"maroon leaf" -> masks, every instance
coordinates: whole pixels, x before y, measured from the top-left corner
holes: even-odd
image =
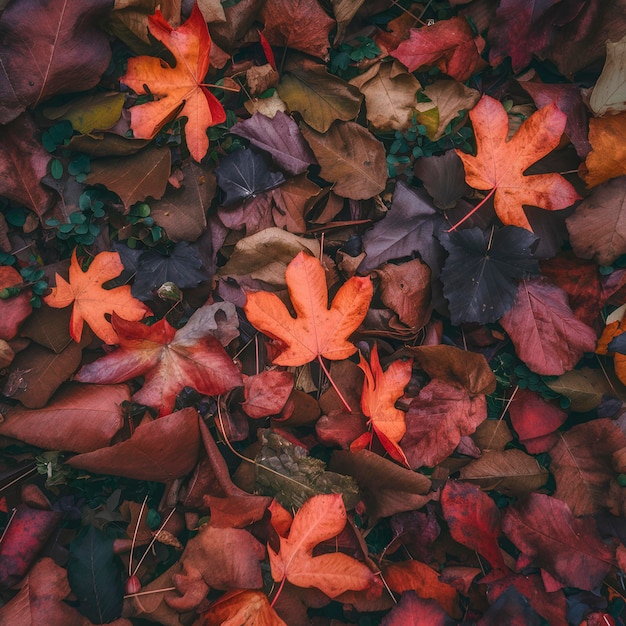
[[[87,90],[97,85],[111,58],[108,34],[99,28],[99,24],[111,8],[111,0],[96,0],[86,3],[81,0],[69,0],[59,3],[42,0],[21,0],[7,6],[0,19],[0,30],[1,36],[0,57],[3,69],[0,79],[0,123],[5,124],[14,119],[29,106],[33,107],[55,94]]]
[[[30,315],[32,308],[30,301],[31,294],[29,290],[24,290],[17,295],[5,300],[0,300],[0,339],[9,340],[14,338],[18,331],[20,324]],[[17,286],[21,284],[23,280],[19,272],[15,269],[9,266],[0,266],[0,289]]]
[[[569,306],[565,292],[542,278],[520,281],[516,304],[499,321],[511,338],[517,354],[533,372],[543,375],[559,375],[573,368],[586,352],[594,352],[596,344],[596,334],[591,328],[577,319]]]
[[[446,383],[435,379],[423,388],[417,398],[413,400],[406,414],[406,433],[400,443],[412,468],[416,469],[424,465],[432,467],[447,458],[459,444],[462,436],[471,434],[487,417],[485,396],[470,397],[467,391],[459,386]]]
[[[268,370],[254,376],[246,377],[244,381],[244,392],[245,402],[241,405],[248,416],[256,419],[279,413],[285,405],[293,388],[293,373],[279,370]]]
[[[502,529],[508,537],[523,553],[525,561],[542,568],[562,584],[590,591],[598,585],[610,570],[614,559],[614,551],[602,542],[598,534],[595,521],[589,517],[575,519],[567,504],[558,499],[543,494],[533,493],[524,501],[508,508],[503,516]]]
[[[497,539],[500,534],[500,513],[494,501],[479,489],[469,484],[455,481],[447,481],[441,495],[441,506],[452,536],[456,541],[469,548],[476,551],[488,561],[494,570],[507,570]]]

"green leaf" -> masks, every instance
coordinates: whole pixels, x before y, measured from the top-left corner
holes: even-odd
[[[60,180],[63,175],[63,165],[59,159],[52,159],[50,164],[52,177],[56,180]]]
[[[71,544],[67,568],[70,587],[79,600],[78,611],[97,625],[113,621],[121,616],[124,591],[121,573],[121,562],[113,551],[113,540],[94,526],[89,526],[87,530],[83,530]]]

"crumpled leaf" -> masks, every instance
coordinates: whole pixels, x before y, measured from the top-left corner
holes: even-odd
[[[480,55],[485,46],[485,40],[479,35],[475,35],[467,21],[461,17],[454,17],[447,20],[442,20],[430,26],[411,29],[409,40],[405,41],[395,50],[389,53],[403,63],[411,73],[422,66],[431,66],[435,65],[444,73],[460,82],[464,82],[478,70],[481,64]]]
[[[589,102],[589,106],[596,117],[601,117],[607,114],[613,115],[626,109],[626,36],[618,41],[606,41],[606,60],[603,70],[594,87]]]
[[[238,150],[223,158],[215,170],[218,186],[226,195],[222,204],[226,206],[242,200],[253,198],[259,193],[273,188],[283,183],[285,179],[281,172],[272,172],[269,168],[265,159],[259,154],[249,149]]]
[[[370,418],[368,423],[381,442],[386,451],[398,462],[408,464],[404,453],[398,444],[406,432],[405,417],[405,412],[395,407],[396,401],[404,394],[404,390],[411,378],[413,360],[394,360],[383,373],[378,354],[378,350],[376,342],[371,351],[369,364],[361,355],[359,365],[365,376],[361,399],[361,408],[364,415]],[[352,443],[351,450],[365,449],[372,442],[372,432],[367,432]]]
[[[87,3],[77,0],[67,0],[62,3],[51,3],[45,0],[21,0],[6,7],[0,19],[0,32],[2,36],[2,45],[0,49],[3,71],[0,80],[0,124],[6,124],[15,118],[28,107],[34,107],[56,94],[77,92],[87,90],[97,85],[111,58],[109,38],[98,26],[110,10],[110,0],[97,0]],[[36,54],[33,54],[33,42],[37,42]]]
[[[147,19],[150,33],[174,55],[177,64],[172,68],[160,58],[143,56],[129,58],[126,73],[119,80],[140,95],[149,93],[157,97],[154,101],[136,105],[130,109],[132,129],[136,138],[152,139],[166,122],[171,120],[173,116],[186,116],[185,137],[188,149],[195,160],[199,161],[205,156],[209,146],[209,140],[206,133],[207,128],[225,121],[226,115],[221,103],[202,84],[208,71],[211,41],[206,22],[195,2],[189,19],[176,29],[172,28],[159,10]]]
[[[47,174],[50,157],[41,145],[36,136],[36,129],[29,115],[23,115],[10,123],[0,126],[0,193],[10,199],[31,209],[40,217],[51,206],[54,196],[40,184],[40,180]],[[3,110],[0,103],[0,116]],[[0,50],[0,60],[2,55]]]
[[[413,116],[416,111],[416,93],[421,87],[419,81],[411,74],[391,63],[383,63],[374,65],[351,80],[350,84],[356,86],[365,97],[367,114],[367,118],[372,127],[379,131],[406,130],[411,126]]]
[[[564,585],[591,591],[602,581],[611,568],[614,558],[614,551],[603,543],[598,533],[595,521],[592,517],[575,518],[566,503],[556,498],[543,494],[533,493],[527,499],[507,508],[503,516],[502,527],[505,534],[521,551],[525,563],[540,567]]]
[[[227,593],[211,604],[208,610],[202,614],[203,624],[207,626],[226,626],[238,624],[244,624],[248,626],[288,626],[285,622],[280,618],[270,604],[267,596],[263,592],[250,590],[234,590]]]
[[[133,401],[157,408],[161,416],[172,412],[177,394],[186,386],[191,386],[202,394],[215,395],[225,392],[241,384],[241,374],[219,342],[206,328],[186,327],[176,330],[164,318],[150,327],[140,323],[126,320],[113,313],[112,322],[119,339],[120,348],[90,364],[84,365],[74,377],[78,381],[104,383],[121,382],[144,375],[144,386],[133,395]]]
[[[124,285],[107,290],[102,287],[103,283],[115,278],[123,271],[124,267],[117,252],[100,252],[92,261],[87,271],[82,270],[77,258],[77,250],[74,248],[69,273],[69,283],[56,273],[56,286],[44,300],[48,305],[57,308],[63,308],[73,304],[72,315],[70,322],[70,335],[77,343],[81,339],[84,320],[88,323],[93,332],[107,344],[115,344],[119,342],[118,335],[104,315],[115,313],[129,320],[136,321],[144,318],[150,311],[144,304],[132,296],[130,286]]]
[[[255,466],[256,484],[261,487],[264,494],[273,496],[286,507],[301,507],[309,498],[322,494],[340,494],[349,510],[357,504],[359,497],[358,487],[350,477],[327,471],[323,461],[309,456],[305,448],[293,444],[279,435],[268,430],[261,430],[258,435],[261,446],[255,458]]]
[[[67,569],[68,582],[72,591],[78,598],[78,610],[92,621],[99,624],[111,622],[121,616],[124,591],[121,574],[121,562],[113,550],[113,539],[91,524],[75,538],[70,545]]]
[[[533,279],[520,281],[516,304],[501,318],[500,323],[510,336],[518,356],[533,372],[543,375],[559,375],[574,368],[585,352],[593,352],[596,344],[596,333],[588,326],[579,321],[573,314],[569,306],[565,292],[540,277]]]
[[[277,165],[282,169],[293,176],[300,174],[306,171],[311,164],[315,163],[315,158],[308,145],[304,140],[296,123],[291,117],[279,110],[273,118],[265,116],[261,113],[255,113],[250,119],[239,122],[230,128],[230,132],[247,139],[257,148],[269,153]]]
[[[363,235],[363,248],[367,255],[358,268],[358,272],[368,272],[391,260],[410,256],[417,252],[433,271],[439,266],[443,251],[435,236],[444,223],[443,217],[432,205],[424,192],[410,187],[400,180],[395,187],[392,204],[385,216]]]
[[[333,191],[338,195],[355,200],[371,198],[384,190],[387,181],[386,156],[384,146],[364,127],[354,122],[343,122],[337,121],[323,135],[303,125],[302,132],[321,166],[320,176],[334,184]]]
[[[619,257],[626,252],[626,176],[620,176],[593,189],[591,195],[580,203],[573,214],[567,218],[566,222],[571,244],[577,256],[584,259],[594,258],[600,265],[609,265]]]
[[[494,570],[507,570],[503,556],[498,544],[497,540],[501,533],[500,526],[500,512],[495,503],[492,499],[475,486],[458,481],[448,481],[441,492],[441,504],[444,516],[454,540],[477,552],[486,559]]]
[[[37,556],[43,549],[46,543],[55,531],[63,516],[62,512],[36,509],[21,503],[15,510],[10,521],[5,528],[0,545],[0,588],[9,589],[18,583],[26,574],[33,564]]]
[[[91,171],[86,180],[87,184],[92,185],[101,184],[119,196],[124,206],[125,213],[129,212],[132,205],[149,197],[159,200],[165,192],[171,167],[171,153],[169,149],[161,149],[150,146],[134,154],[123,159],[115,157],[104,159],[99,159],[91,163]]]
[[[424,465],[432,467],[447,458],[459,444],[462,437],[473,433],[479,424],[487,418],[485,396],[470,397],[467,391],[459,386],[435,379],[422,388],[417,398],[412,401],[405,418],[407,430],[400,444],[412,468],[416,469]]]
[[[200,571],[184,562],[183,564],[183,571],[178,574],[173,574],[172,580],[178,591],[183,596],[175,598],[165,597],[164,599],[166,603],[180,613],[196,610],[199,605],[204,601],[210,589],[204,580]]]
[[[353,119],[358,114],[363,97],[359,90],[340,78],[329,73],[324,65],[316,65],[309,67],[301,68],[297,67],[289,68],[282,77],[277,89],[279,96],[287,105],[291,111],[296,111],[301,114],[306,123],[320,133],[328,131],[334,121],[339,120],[347,121]]]
[[[279,536],[281,546],[277,552],[268,544],[268,550],[273,581],[279,582],[285,579],[299,587],[316,587],[333,599],[348,590],[365,590],[374,584],[374,574],[366,565],[340,552],[313,556],[313,550],[320,542],[333,538],[342,531],[347,519],[346,511],[340,494],[318,495],[308,499],[296,514],[290,527],[288,536]]]
[[[626,447],[626,437],[614,422],[605,418],[577,425],[563,433],[559,431],[554,445],[549,451],[551,459],[550,470],[556,479],[556,490],[553,496],[567,503],[573,515],[577,517],[597,513],[609,507],[611,486],[616,486],[617,474],[614,469],[613,456],[619,450]]]
[[[443,292],[449,303],[451,320],[455,325],[467,322],[489,323],[496,321],[513,306],[518,289],[517,280],[539,273],[538,261],[532,257],[531,248],[538,239],[525,229],[513,225],[483,233],[478,227],[440,234],[439,240],[449,253],[441,274],[444,287]]]
[[[374,525],[379,518],[391,516],[395,513],[419,509],[432,499],[427,495],[431,488],[431,480],[425,476],[402,467],[388,459],[368,450],[361,450],[353,452],[335,450],[330,465],[331,470],[353,477],[357,482],[365,503],[370,527]]]
[[[81,385],[74,383],[69,383],[62,386],[45,407],[38,409],[27,409],[17,405],[3,412],[4,420],[0,424],[0,435],[15,438],[47,450],[65,450],[77,452],[89,452],[109,445],[110,441],[123,425],[122,403],[131,401],[127,385]],[[79,431],[80,437],[75,436]]]
[[[507,141],[508,129],[508,118],[503,106],[497,100],[484,95],[470,113],[476,138],[477,156],[472,156],[456,150],[465,167],[466,181],[471,187],[481,190],[494,190],[494,204],[497,215],[505,225],[513,225],[533,231],[523,209],[524,205],[537,206],[547,210],[565,209],[580,198],[572,185],[559,174],[555,173],[525,176],[524,171],[534,163],[554,149],[558,145],[564,130],[567,117],[553,103],[539,110],[525,120],[512,138]]]
[[[263,34],[272,45],[290,48],[327,60],[329,44],[329,34],[336,22],[326,14],[316,0],[276,0],[265,4],[260,16],[264,24]]]
[[[588,136],[592,149],[589,153],[584,164],[583,177],[588,187],[592,188],[611,179],[626,175],[626,111],[615,115],[611,115],[601,118],[590,118],[589,123],[589,132]]]
[[[121,476],[135,480],[166,482],[185,476],[194,468],[198,460],[200,445],[200,437],[198,427],[198,415],[195,409],[189,407],[153,421],[145,422],[139,425],[128,440],[117,443],[110,447],[103,447],[97,450],[75,456],[68,460],[67,464],[73,467],[95,473]]]
[[[325,275],[321,262],[301,251],[288,266],[285,275],[289,292],[297,317],[293,318],[284,304],[275,294],[264,292],[248,292],[244,310],[250,323],[273,339],[280,342],[280,354],[273,359],[274,364],[292,366],[303,365],[319,357],[338,360],[351,356],[357,349],[347,339],[363,321],[372,296],[372,284],[369,277],[352,277],[339,289],[329,310]]]

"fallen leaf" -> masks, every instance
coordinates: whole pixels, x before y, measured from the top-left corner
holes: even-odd
[[[266,292],[248,292],[244,310],[250,323],[273,339],[280,342],[280,353],[272,361],[278,365],[303,365],[321,356],[336,361],[353,355],[357,348],[347,340],[363,320],[371,299],[373,290],[370,278],[352,277],[339,289],[329,310],[325,275],[321,262],[301,251],[288,266],[285,275],[290,297],[296,313],[296,318],[292,317],[283,302],[274,294]]]
[[[398,603],[383,619],[381,623],[382,626],[453,626],[455,623],[447,614],[435,600],[421,598],[414,590],[408,590],[403,592]]]
[[[182,572],[177,574],[172,574],[172,582],[181,596],[176,598],[164,597],[165,602],[172,608],[181,613],[185,612],[196,611],[199,606],[205,599],[210,589],[204,580],[200,571],[193,567],[185,563]]]
[[[0,30],[2,34],[2,45],[0,51],[3,69],[0,85],[0,123],[5,124],[14,119],[28,107],[34,107],[56,94],[84,91],[96,86],[112,58],[108,35],[98,26],[110,11],[110,0],[99,0],[86,4],[78,0],[68,0],[61,4],[51,4],[44,0],[28,0],[5,8],[0,19]],[[33,41],[37,41],[37,54],[33,55]]]
[[[0,423],[0,434],[7,437],[12,437],[47,450],[64,450],[78,452],[89,452],[109,445],[110,441],[123,425],[123,415],[122,403],[131,401],[127,385],[79,385],[71,382],[62,386],[45,407],[38,409],[26,409],[18,405],[3,413],[4,421]]]
[[[416,469],[424,465],[432,467],[446,459],[460,443],[461,437],[472,434],[479,424],[486,419],[486,405],[484,396],[470,397],[467,391],[459,386],[434,379],[421,390],[417,398],[412,401],[406,414],[406,433],[400,443],[412,468]]]
[[[391,63],[378,63],[352,79],[349,83],[359,89],[365,98],[368,123],[379,132],[393,130],[406,131],[411,125],[412,119],[416,111],[416,95],[421,86],[418,80],[411,74]]]
[[[498,626],[503,623],[513,626],[539,626],[541,623],[541,618],[528,601],[515,587],[511,586],[503,593],[498,598],[489,608],[482,617],[479,622],[480,626]]]
[[[495,503],[492,499],[475,486],[459,481],[448,481],[441,492],[441,504],[444,516],[454,540],[470,549],[477,552],[486,559],[494,570],[499,570],[503,572],[507,569],[497,540],[501,533],[500,526],[500,512]]]
[[[288,70],[282,77],[277,89],[279,96],[286,103],[290,110],[299,112],[307,124],[320,133],[327,132],[335,120],[347,121],[352,119],[358,114],[363,97],[359,90],[340,78],[329,73],[324,65],[315,65],[311,67],[302,68],[294,67]]]
[[[564,585],[590,591],[598,585],[610,570],[614,560],[614,552],[600,539],[594,519],[590,517],[575,518],[566,503],[544,494],[532,493],[527,499],[507,508],[503,516],[502,527],[505,534],[520,550],[526,561],[542,568]]]
[[[32,307],[30,302],[31,294],[30,290],[24,289],[16,295],[6,299],[0,300],[0,339],[9,340],[13,339],[16,335],[21,324],[28,318],[32,311]],[[8,266],[0,266],[0,290],[20,285],[24,282],[22,276],[15,268]]]
[[[110,447],[103,447],[97,450],[72,457],[66,463],[72,467],[94,473],[121,476],[135,480],[166,482],[185,476],[194,468],[198,460],[200,445],[200,437],[198,429],[198,414],[194,408],[186,408],[158,419],[140,424],[128,440],[117,443]]]
[[[573,314],[569,306],[566,293],[541,277],[529,280],[521,280],[516,303],[501,319],[500,323],[509,335],[514,345],[518,356],[533,372],[543,375],[559,375],[574,368],[585,352],[594,352],[596,341],[596,333],[588,326],[579,321]]]
[[[288,626],[276,613],[265,594],[259,591],[245,590],[234,590],[227,593],[211,604],[208,610],[202,614],[204,626],[225,626],[237,624],[244,624],[248,626]]]
[[[488,323],[497,321],[513,306],[518,290],[518,280],[540,273],[538,262],[532,255],[532,249],[538,238],[525,229],[514,226],[506,226],[500,229],[493,228],[487,233],[478,228],[472,228],[441,234],[439,240],[449,253],[441,273],[444,295],[449,302],[451,322],[456,325],[468,322]]]
[[[41,552],[61,521],[63,516],[61,512],[36,509],[21,503],[15,510],[5,528],[0,545],[0,588],[9,589],[18,583],[26,574],[33,564],[37,556]]]
[[[364,415],[370,418],[368,424],[379,439],[390,456],[400,463],[408,464],[404,453],[398,444],[406,432],[405,417],[405,412],[395,407],[396,401],[404,394],[404,390],[411,378],[413,360],[394,360],[383,373],[378,354],[376,342],[371,351],[369,364],[361,354],[359,366],[365,375],[361,399],[361,409]],[[372,433],[369,432],[352,443],[351,449],[355,450],[362,449],[371,443]]]
[[[390,54],[402,62],[412,72],[423,66],[436,66],[444,73],[458,81],[463,82],[470,78],[479,68],[481,64],[480,55],[485,46],[485,40],[479,35],[475,35],[467,21],[461,17],[454,17],[447,20],[442,20],[430,26],[411,29],[409,40],[402,43]]]
[[[442,155],[417,159],[414,168],[414,173],[422,182],[426,190],[433,200],[436,207],[443,210],[454,208],[459,200],[471,190],[465,181],[464,170],[460,159],[454,150],[448,150]]]
[[[624,77],[626,69],[626,36],[618,41],[606,41],[606,60],[602,71],[593,89],[589,102],[589,106],[596,117],[601,117],[607,114],[612,115],[626,110],[626,81]]]
[[[589,132],[588,136],[592,149],[587,156],[584,166],[586,174],[583,169],[583,178],[590,189],[613,178],[617,178],[626,174],[626,111],[621,113],[600,118],[590,118],[589,123]]]
[[[249,149],[243,149],[235,151],[223,159],[215,170],[218,186],[226,195],[222,203],[224,205],[229,205],[242,200],[253,198],[259,193],[273,188],[283,183],[285,179],[281,172],[271,172],[263,156]]]
[[[524,205],[537,206],[547,210],[564,209],[574,203],[579,197],[572,185],[557,173],[524,176],[524,171],[534,163],[557,147],[563,133],[567,117],[553,104],[544,107],[525,120],[512,138],[507,141],[508,129],[508,118],[503,106],[494,98],[484,95],[470,113],[476,137],[477,155],[472,157],[460,151],[456,151],[463,162],[466,174],[466,182],[475,189],[490,190],[494,193],[494,204],[497,215],[505,225],[513,225],[533,231],[523,209]]]
[[[590,422],[579,424],[564,432],[558,432],[555,443],[549,451],[551,459],[550,470],[556,479],[556,489],[554,497],[564,501],[576,517],[598,513],[608,508],[610,487],[617,479],[617,474],[614,469],[612,458],[615,453],[626,446],[626,437],[615,423],[608,419],[597,419]]]
[[[122,201],[125,213],[129,212],[132,205],[149,197],[159,200],[165,192],[171,167],[171,154],[169,149],[161,149],[154,147],[148,147],[135,154],[122,159],[115,157],[108,159],[100,159],[91,163],[91,171],[85,182],[90,185],[102,184],[108,189],[118,195]]]
[[[207,128],[225,121],[226,115],[222,105],[202,84],[209,68],[209,57],[211,41],[206,23],[195,2],[189,19],[177,28],[171,28],[159,10],[148,18],[148,27],[151,35],[165,46],[174,56],[176,64],[173,68],[161,59],[147,56],[131,57],[128,61],[127,72],[119,80],[138,94],[151,94],[159,99],[131,107],[131,127],[136,138],[152,139],[164,125],[175,116],[186,116],[185,137],[191,156],[199,162],[208,152],[209,141],[206,132]]]
[[[306,233],[307,227],[305,217],[312,207],[320,193],[321,189],[318,185],[308,179],[305,174],[290,178],[286,183],[271,191],[273,204],[272,213],[274,224],[279,228],[284,228],[293,233]]]
[[[345,30],[352,19],[357,13],[359,9],[363,4],[365,0],[331,0],[332,5],[335,18],[337,22],[337,31],[334,37],[334,41],[335,45],[343,40]]]
[[[116,124],[120,118],[125,98],[124,94],[113,92],[103,92],[89,95],[71,100],[59,106],[44,108],[44,115],[50,120],[67,120],[71,123],[74,130],[81,134],[90,134],[94,131],[107,130]]]
[[[552,390],[568,398],[571,402],[571,410],[579,412],[584,412],[591,411],[598,407],[604,395],[609,393],[610,388],[604,375],[601,371],[592,369],[588,367],[583,368],[567,372],[555,379],[546,381],[547,386]]]
[[[269,4],[265,4],[260,16],[264,24],[263,34],[272,45],[290,48],[326,60],[328,60],[329,34],[335,25],[334,20],[327,15],[316,0],[275,0]]]
[[[186,386],[191,386],[202,394],[213,395],[224,393],[241,384],[241,374],[218,340],[205,328],[174,329],[164,318],[151,326],[124,319],[113,312],[112,323],[118,337],[119,349],[81,368],[74,378],[81,382],[95,382],[102,384],[125,381],[141,375],[145,376],[143,387],[133,395],[133,401],[157,408],[161,416],[172,413],[177,394]]]
[[[315,158],[308,145],[304,140],[296,123],[291,117],[279,110],[273,118],[264,115],[256,112],[250,119],[239,122],[230,128],[230,132],[248,139],[255,147],[268,152],[279,167],[293,176],[300,174],[306,171],[311,164],[315,163]]]
[[[288,536],[279,536],[280,546],[277,552],[268,544],[268,548],[272,577],[277,583],[285,579],[299,587],[316,587],[333,599],[347,590],[365,590],[373,585],[374,575],[366,565],[344,554],[337,552],[313,557],[313,550],[320,542],[333,538],[341,532],[346,523],[347,517],[341,494],[319,495],[307,500],[294,517]]]
[[[621,176],[593,188],[590,196],[582,201],[576,208],[575,212],[567,218],[566,223],[570,237],[570,241],[576,255],[584,259],[593,259],[601,265],[609,265],[626,252],[626,177]]]
[[[320,176],[334,184],[333,191],[338,195],[356,200],[371,198],[384,190],[388,178],[385,163],[386,156],[384,146],[366,129],[354,122],[341,122],[337,121],[323,135],[303,125],[302,134],[310,146],[321,168]]]
[[[63,308],[73,304],[72,315],[70,322],[70,335],[76,342],[80,342],[84,320],[88,323],[92,331],[107,344],[115,344],[119,342],[118,335],[104,315],[115,313],[133,321],[140,320],[150,312],[144,304],[132,296],[130,286],[126,285],[107,290],[102,287],[103,283],[117,277],[124,270],[118,252],[100,252],[92,261],[87,271],[82,270],[77,258],[76,248],[73,252],[69,273],[69,283],[56,273],[56,286],[44,300],[50,307]]]
[[[387,517],[396,513],[418,509],[425,505],[431,498],[428,494],[431,488],[431,480],[424,475],[407,469],[368,450],[361,450],[353,452],[335,450],[329,467],[334,471],[354,477],[360,488],[367,511],[369,525],[373,526],[381,517]]]
[[[293,389],[294,384],[293,373],[279,370],[266,370],[254,376],[244,377],[244,396],[245,400],[242,404],[243,409],[249,417],[256,419],[278,414],[284,407]]]

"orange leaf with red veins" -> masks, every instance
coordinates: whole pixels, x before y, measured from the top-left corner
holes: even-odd
[[[485,46],[485,40],[479,35],[475,35],[467,21],[461,17],[454,17],[448,20],[443,20],[427,27],[411,29],[409,39],[403,42],[390,54],[401,62],[412,72],[425,65],[435,65],[444,73],[462,83],[478,70],[482,62],[480,55]]]
[[[348,590],[360,591],[368,589],[376,581],[373,572],[364,564],[345,554],[337,552],[313,557],[313,550],[319,543],[337,536],[343,529],[346,523],[347,517],[341,494],[315,496],[308,500],[296,514],[287,537],[280,536],[280,547],[277,553],[268,544],[268,550],[272,576],[277,582],[285,579],[296,586],[305,588],[314,587],[322,591],[333,599]]]
[[[197,326],[191,333],[184,327],[177,331],[164,319],[151,326],[123,319],[114,313],[112,317],[113,328],[119,336],[120,347],[115,351],[81,368],[74,378],[81,382],[106,383],[126,381],[139,376],[145,376],[143,387],[133,395],[133,401],[149,406],[158,407],[161,417],[172,412],[177,394],[186,386],[192,387],[202,394],[213,395],[224,393],[242,384],[241,374],[218,340],[207,330],[203,332]]]
[[[369,363],[361,356],[359,366],[365,375],[361,399],[361,408],[364,414],[369,417],[371,426],[386,450],[394,460],[409,465],[404,453],[398,444],[406,432],[405,414],[402,410],[395,408],[395,403],[403,394],[406,386],[411,378],[413,360],[396,360],[383,372],[378,355],[377,346],[375,343],[372,349]],[[361,437],[352,444],[351,449],[364,449],[369,442]],[[359,444],[360,439],[365,445]]]
[[[478,155],[472,156],[456,150],[464,165],[466,182],[473,188],[494,193],[494,204],[497,215],[505,225],[513,225],[533,231],[522,206],[535,206],[548,210],[559,210],[568,207],[580,198],[571,184],[558,173],[541,174],[525,176],[524,171],[559,145],[568,117],[553,103],[537,111],[524,121],[513,137],[507,142],[509,126],[506,111],[500,102],[488,96],[484,96],[469,114],[474,128]]]
[[[234,590],[228,592],[212,604],[202,617],[204,626],[225,626],[239,624],[244,624],[248,626],[287,626],[271,606],[266,595],[262,591],[246,590]]]
[[[207,128],[224,122],[226,118],[225,111],[217,99],[202,85],[208,71],[211,40],[206,23],[198,7],[196,3],[188,20],[175,30],[170,26],[159,11],[148,18],[148,27],[151,34],[173,54],[176,63],[173,68],[160,58],[143,56],[128,59],[127,73],[119,80],[138,94],[152,94],[154,101],[134,106],[130,109],[132,129],[136,138],[152,139],[164,124],[179,116],[186,116],[188,120],[185,126],[185,137],[191,156],[199,162],[208,152],[209,141],[206,132]]]
[[[292,366],[303,365],[321,356],[331,360],[343,360],[356,352],[356,347],[346,339],[358,328],[365,317],[372,297],[373,287],[369,277],[352,277],[339,289],[329,310],[327,288],[324,270],[319,260],[300,251],[287,268],[285,277],[290,298],[297,317],[292,317],[286,306],[275,294],[266,292],[247,293],[247,299],[244,310],[251,324],[274,340],[281,342],[281,352],[272,362],[277,365]]]
[[[114,312],[128,320],[137,321],[150,314],[150,308],[131,295],[131,287],[126,285],[107,290],[102,287],[104,283],[117,277],[125,269],[117,252],[102,252],[95,256],[87,271],[83,271],[78,261],[75,248],[72,257],[69,272],[69,283],[56,273],[56,287],[52,289],[52,293],[44,298],[45,303],[54,308],[65,308],[73,303],[73,308],[70,323],[70,336],[78,343],[82,335],[83,323],[86,321],[94,333],[107,344],[118,344],[118,337],[110,322],[105,318],[105,314],[110,314]]]

